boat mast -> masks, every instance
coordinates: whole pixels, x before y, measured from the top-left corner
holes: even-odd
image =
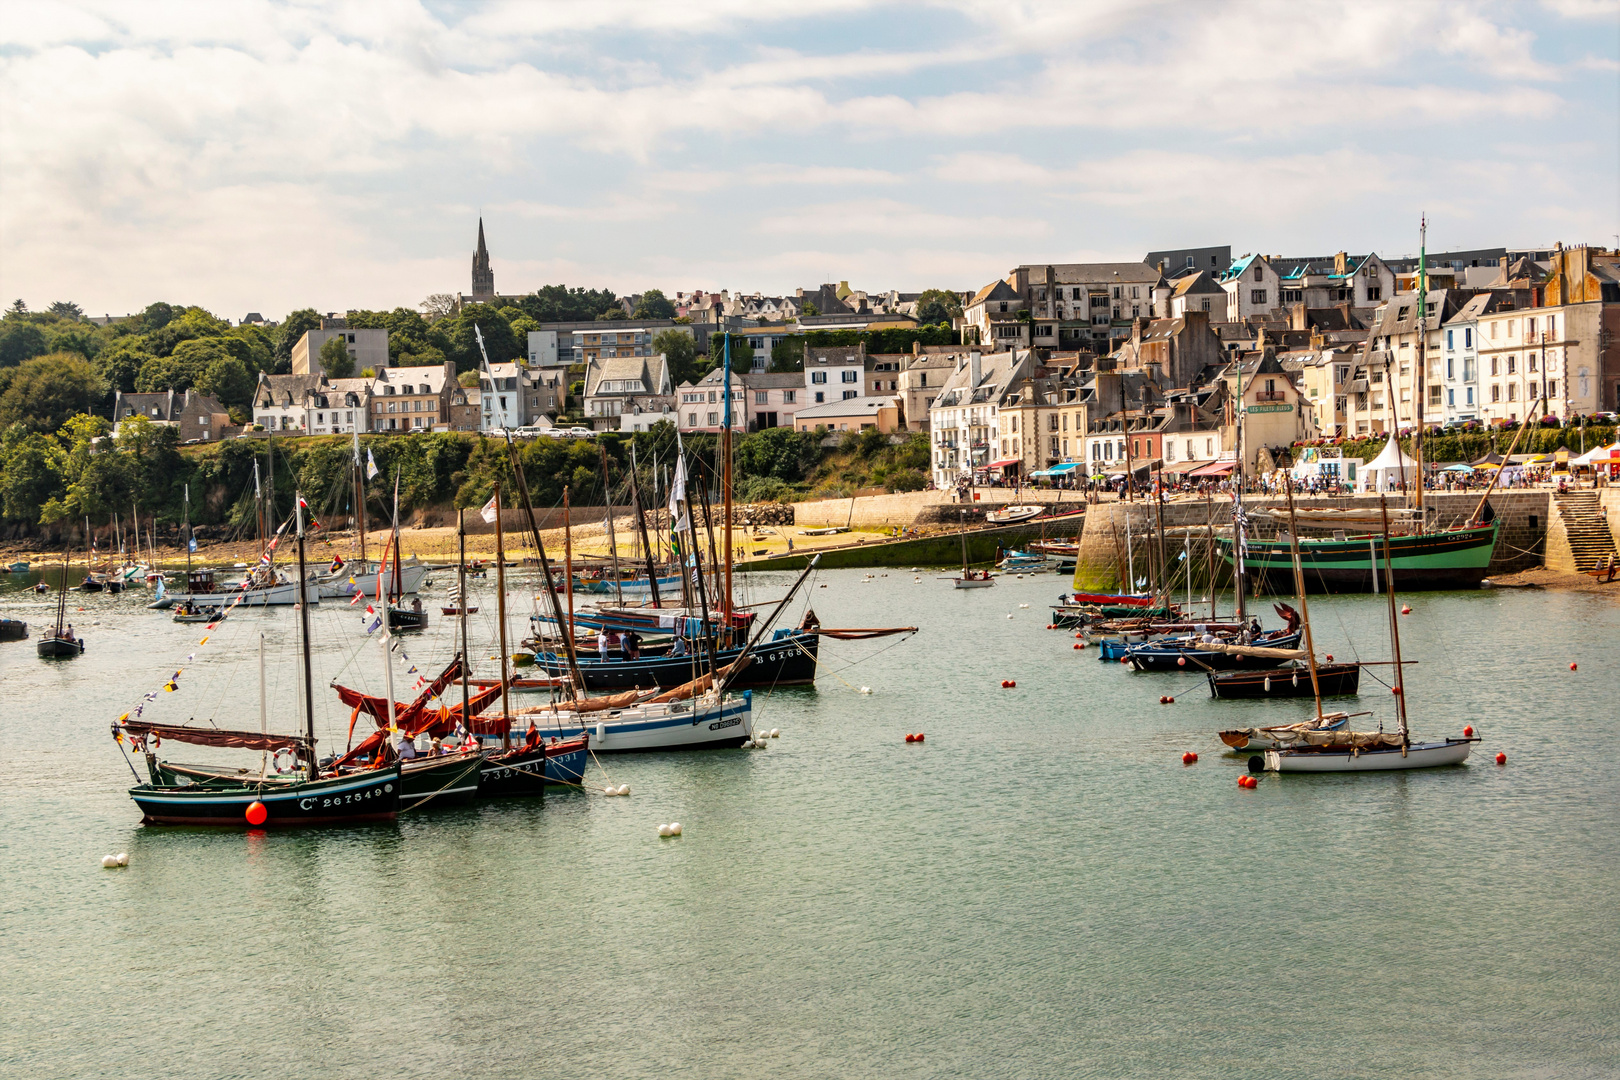
[[[189,515],[189,482],[184,487],[184,540],[186,548],[187,586],[187,591],[191,592],[192,552],[193,545]],[[255,457],[255,470],[257,476],[257,461]]]
[[[503,749],[510,748],[510,719],[508,666],[509,660],[506,618],[506,592],[504,566],[504,544],[501,517],[502,506],[500,484],[497,478],[494,484],[497,586],[497,606],[500,653],[500,685],[504,726],[502,741]],[[549,576],[548,572],[546,576],[547,587],[550,592]]]
[[[362,572],[366,565],[366,514],[363,466],[360,457],[360,446],[356,429],[353,442],[353,459],[355,491],[355,519],[359,545],[359,556]]]
[[[598,441],[606,516],[606,526],[610,549],[610,555],[614,578],[615,599],[618,605],[623,606],[622,582],[620,574],[620,567],[613,516],[613,507],[609,475],[607,452],[605,443]]]
[[[1213,530],[1213,507],[1212,496],[1206,491],[1206,524],[1208,533],[1207,562],[1209,603],[1210,607],[1210,622],[1216,621],[1215,555],[1215,536]]]
[[[571,627],[571,615],[565,618],[555,589],[552,585],[552,569],[537,524],[525,476],[514,445],[508,432],[506,439],[507,455],[516,480],[541,568],[556,626],[570,628],[570,632],[563,634],[563,642],[572,682],[573,693],[576,699],[583,699],[585,695],[584,681],[578,663]]]
[[[1418,282],[1418,329],[1417,370],[1415,384],[1415,414],[1414,455],[1416,462],[1416,506],[1419,532],[1425,531],[1423,458],[1424,396],[1425,392],[1427,325],[1426,221],[1425,214],[1420,220],[1420,260]]]
[[[305,565],[305,535],[302,497],[295,492],[297,536],[299,616],[303,667],[306,728],[309,756],[309,780],[317,779],[318,766],[314,722],[311,648],[307,593],[307,577]],[[390,670],[389,688],[390,692],[390,714],[392,711],[392,683]]]
[[[630,483],[632,499],[642,548],[646,558],[651,602],[653,608],[661,608],[661,603],[658,587],[657,564],[657,550],[650,542],[647,529],[645,509],[639,494],[639,486],[635,458],[635,445],[633,440],[630,445],[631,457]]]
[[[1404,666],[1402,662],[1398,630],[1398,620],[1389,536],[1389,521],[1387,509],[1387,498],[1381,496],[1385,574],[1393,658],[1399,732],[1402,742],[1402,752],[1404,757],[1408,741],[1406,698],[1404,691]]]
[[[731,380],[732,376],[730,342],[731,335],[727,333],[724,338],[723,365],[724,425],[721,436],[722,472],[722,488],[724,577],[722,598],[722,618],[727,631],[729,644],[732,618],[732,567],[733,559],[732,536],[733,499],[732,480],[732,455],[733,421]],[[852,496],[851,511],[853,515],[854,500]]]
[[[1234,436],[1237,481],[1233,493],[1234,543],[1233,547],[1236,620],[1240,625],[1240,638],[1246,641],[1248,637],[1246,607],[1246,573],[1245,550],[1246,542],[1245,513],[1243,498],[1245,483],[1245,453],[1243,447],[1243,432],[1245,416],[1244,402],[1246,394],[1243,381],[1242,364],[1240,359],[1237,365],[1238,394],[1234,407]]]
[[[574,622],[574,607],[572,583],[571,505],[570,487],[565,485],[563,493],[564,519],[565,569],[564,588],[568,621],[564,624],[559,624],[559,630],[572,639],[575,631]],[[548,578],[546,588],[554,589]]]
[[[1301,619],[1303,624],[1305,645],[1318,722],[1322,720],[1322,702],[1308,608],[1308,603],[1299,545],[1292,479],[1289,475],[1285,480],[1289,512],[1290,548],[1297,596],[1301,606]]]
[[[470,655],[467,637],[467,611],[468,605],[465,572],[466,566],[464,509],[458,508],[458,556],[457,595],[462,664],[461,678],[462,700],[462,717],[470,732],[472,720],[470,712],[468,680],[470,663]]]

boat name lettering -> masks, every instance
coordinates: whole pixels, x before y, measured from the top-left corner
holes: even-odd
[[[709,724],[709,730],[713,731],[740,724],[740,718],[734,717],[732,718],[719,721]]]

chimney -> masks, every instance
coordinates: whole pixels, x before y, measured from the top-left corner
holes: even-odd
[[[971,386],[975,388],[979,385],[982,375],[981,353],[978,349],[970,350],[969,359],[971,382]]]
[[[920,341],[913,340],[912,352],[914,356],[920,355],[921,348]]]

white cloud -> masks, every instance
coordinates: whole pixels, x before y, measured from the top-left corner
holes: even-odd
[[[1525,17],[1517,6],[1368,2],[1345,5],[940,2],[926,12],[930,34],[918,35],[915,7],[840,0],[814,8],[773,0],[657,5],[615,0],[429,8],[418,1],[123,3],[9,5],[0,32],[0,295],[137,306],[161,295],[273,311],[279,303],[401,303],[464,283],[473,212],[481,206],[502,223],[496,263],[515,275],[570,272],[604,285],[713,277],[709,284],[786,289],[818,262],[920,282],[994,277],[1016,262],[1087,249],[1119,256],[1180,242],[1165,232],[1217,232],[1249,247],[1356,247],[1351,231],[1411,216],[1407,203],[1448,201],[1476,219],[1477,243],[1500,242],[1499,230],[1554,228],[1531,182],[1561,193],[1557,229],[1596,240],[1620,230],[1610,201],[1591,199],[1620,169],[1615,94],[1592,96],[1590,83],[1620,71],[1620,57],[1584,23]],[[1491,144],[1576,146],[1553,171]],[[1548,8],[1571,20],[1613,16],[1615,5],[1562,0]]]

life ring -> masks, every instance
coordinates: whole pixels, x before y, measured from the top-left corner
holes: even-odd
[[[273,763],[276,773],[292,772],[297,767],[298,761],[297,755],[289,748],[283,747],[276,751],[273,758]],[[283,760],[284,756],[288,759],[285,764]]]

